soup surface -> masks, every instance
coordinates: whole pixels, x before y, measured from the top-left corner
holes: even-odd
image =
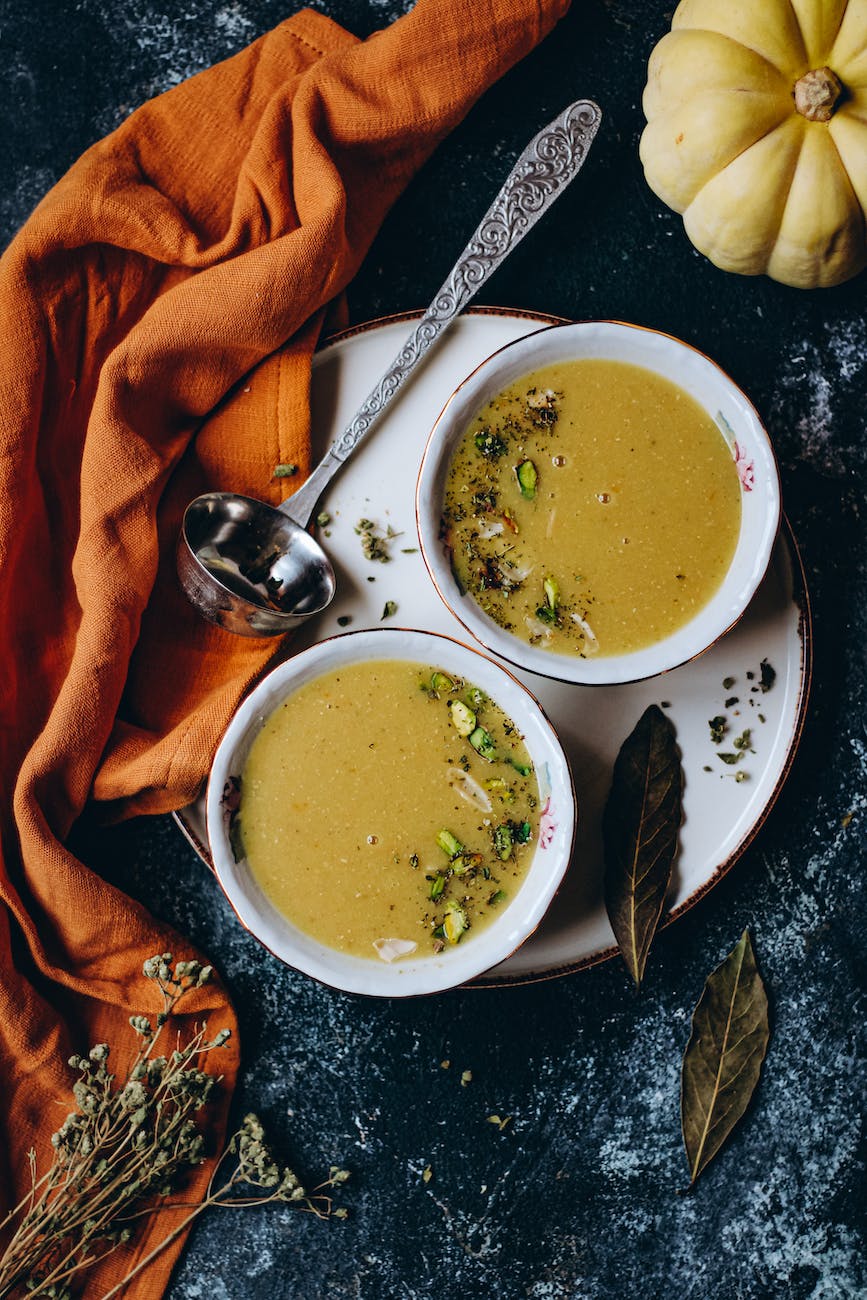
[[[437,953],[468,940],[514,899],[534,851],[539,821],[538,787],[526,748],[513,722],[483,692],[452,674],[413,662],[384,660],[353,664],[305,684],[274,711],[254,742],[243,771],[236,830],[255,878],[276,907],[301,929],[332,948],[376,960]]]
[[[551,366],[528,375],[500,393],[480,411],[457,448],[448,471],[442,524],[457,581],[500,626],[533,645],[578,656],[624,654],[661,640],[689,621],[711,598],[723,580],[735,550],[741,518],[740,485],[731,450],[710,416],[683,389],[644,368],[608,360],[579,360]]]

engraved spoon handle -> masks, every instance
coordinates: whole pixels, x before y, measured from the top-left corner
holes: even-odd
[[[591,100],[578,100],[569,106],[534,138],[519,157],[504,184],[425,314],[421,317],[401,349],[345,430],[340,434],[303,486],[280,506],[281,511],[301,526],[306,526],[327,483],[383,415],[387,407],[446,326],[457,316],[580,170],[601,121],[601,109]]]

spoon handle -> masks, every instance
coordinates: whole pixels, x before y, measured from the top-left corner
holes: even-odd
[[[306,526],[327,483],[362,440],[372,430],[411,373],[454,317],[458,315],[580,170],[601,121],[601,109],[590,100],[575,101],[537,135],[524,150],[442,287],[362,406],[299,491],[285,501],[279,509],[301,526]]]

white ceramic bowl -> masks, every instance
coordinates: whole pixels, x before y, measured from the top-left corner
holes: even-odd
[[[439,417],[427,442],[418,480],[416,506],[418,531],[424,559],[436,588],[449,609],[479,642],[507,661],[544,676],[584,684],[611,684],[639,680],[665,672],[696,657],[717,641],[744,613],[767,569],[782,513],[779,473],[770,440],[749,400],[720,367],[694,348],[666,334],[633,325],[608,321],[591,321],[543,329],[510,343],[485,360],[453,393]],[[667,378],[691,395],[716,423],[731,450],[742,486],[741,531],[727,575],[713,597],[688,623],[664,639],[628,654],[583,659],[534,647],[506,631],[485,614],[470,594],[461,591],[452,571],[449,549],[441,536],[441,515],[447,471],[454,451],[478,411],[502,389],[536,369],[569,359],[611,359],[640,366]]]
[[[215,871],[226,896],[244,926],[281,960],[329,985],[352,992],[378,996],[404,996],[431,993],[464,983],[507,958],[537,927],[557,890],[572,855],[576,821],[575,793],[568,762],[554,730],[538,703],[525,687],[492,660],[454,640],[432,633],[399,629],[382,629],[346,634],[321,642],[274,669],[239,707],[215,755],[207,795],[207,827]],[[414,956],[389,963],[348,955],[328,947],[293,925],[267,898],[253,876],[245,859],[235,860],[229,835],[236,786],[252,744],[273,710],[298,688],[322,675],[350,663],[384,659],[416,662],[453,672],[483,689],[517,723],[533,763],[541,794],[542,821],[532,860],[518,893],[487,928],[437,955]]]

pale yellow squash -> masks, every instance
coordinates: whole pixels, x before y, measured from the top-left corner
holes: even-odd
[[[671,30],[652,52],[643,102],[647,123],[639,149],[648,184],[670,207],[683,214],[685,230],[695,246],[721,268],[745,274],[766,274],[784,283],[805,288],[834,285],[858,273],[867,261],[867,0],[682,0],[675,12]]]

